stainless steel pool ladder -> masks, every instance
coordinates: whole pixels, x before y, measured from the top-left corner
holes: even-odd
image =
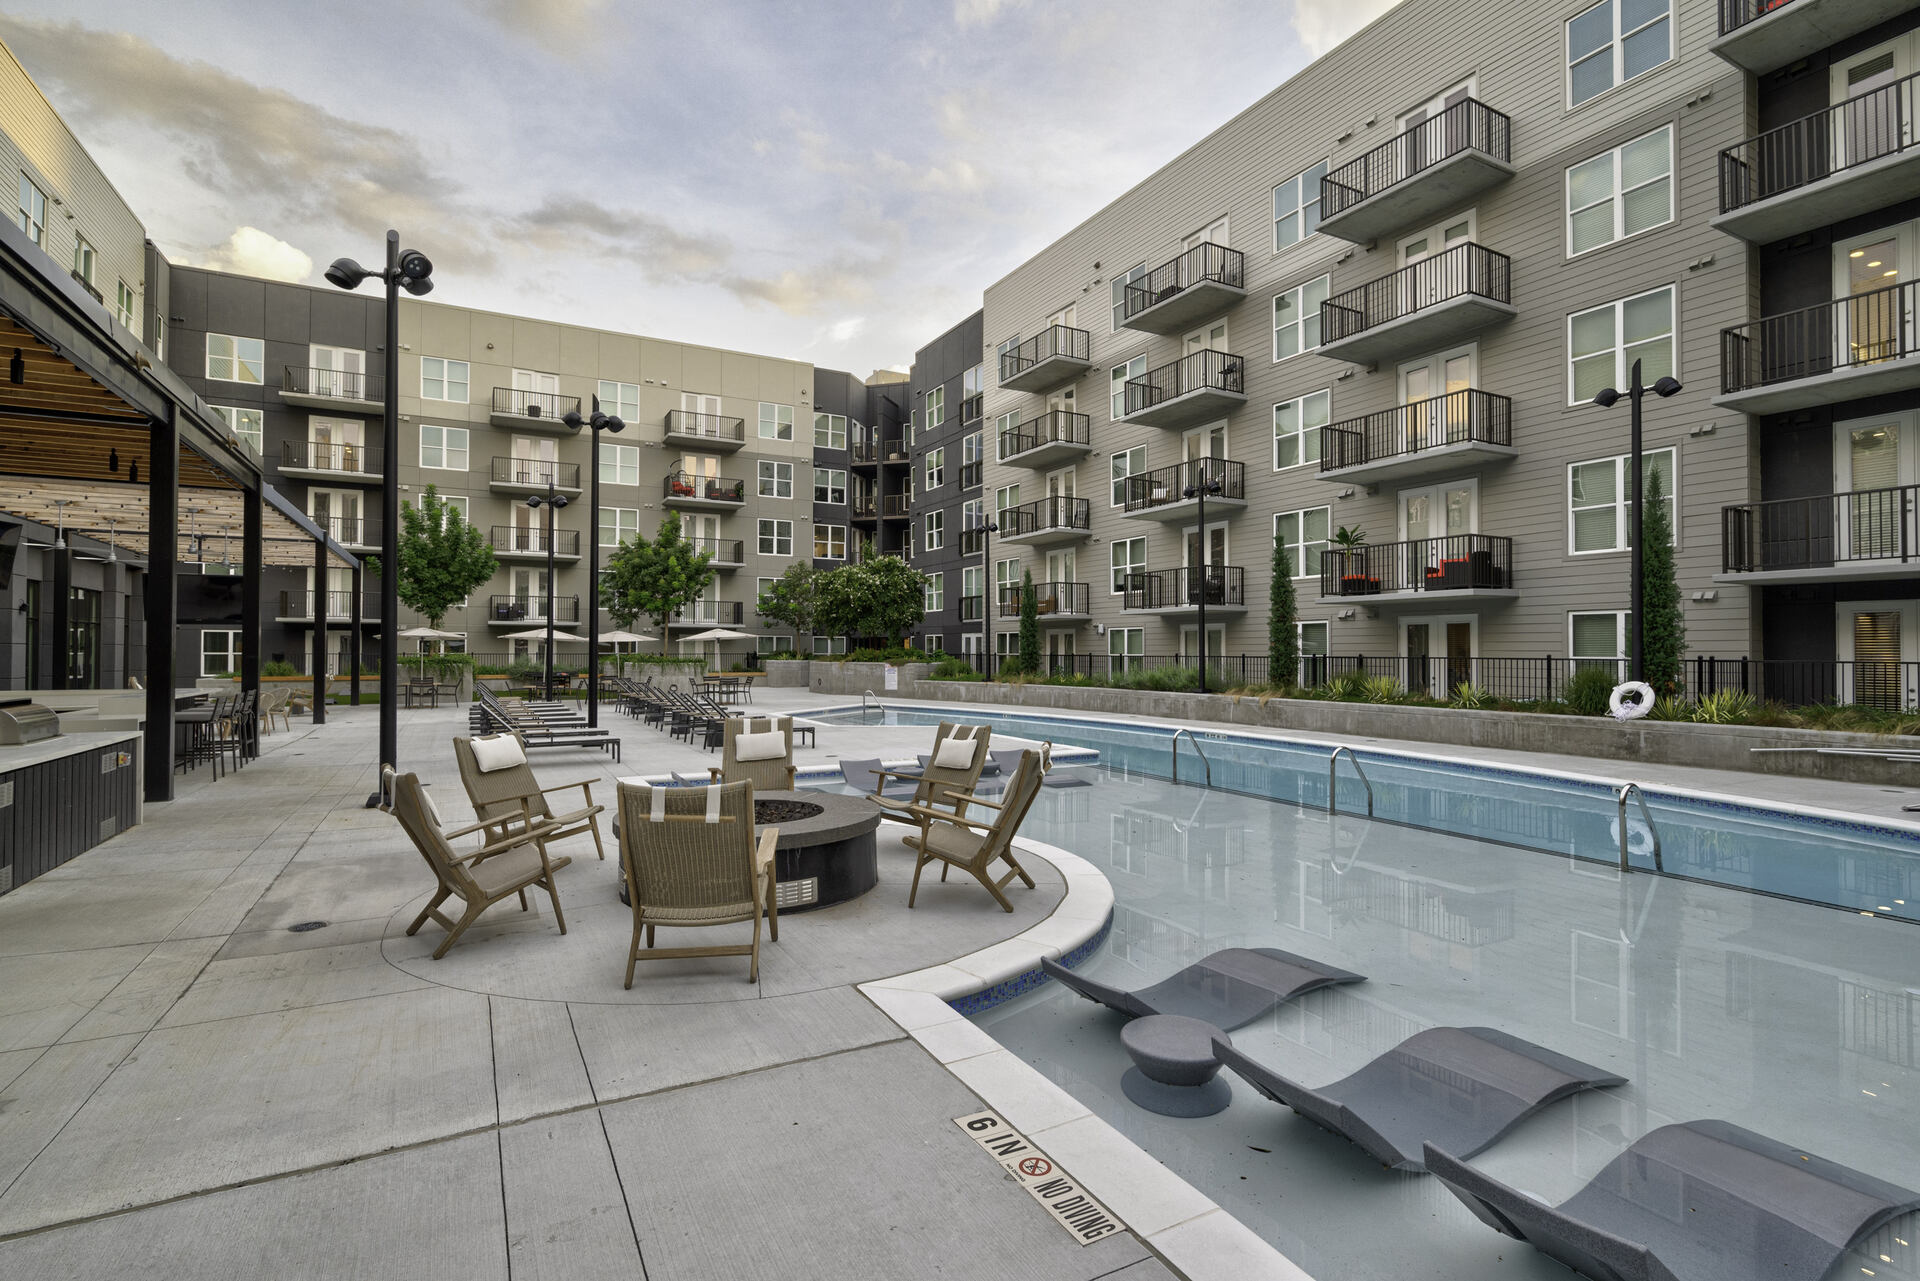
[[[1659,835],[1641,789],[1635,782],[1626,782],[1616,789],[1617,819],[1619,834],[1619,867],[1622,872],[1630,871],[1627,801],[1630,794],[1638,803],[1640,811],[1652,842],[1651,852],[1656,872],[1664,873],[1660,840]]]
[[[1201,746],[1197,736],[1189,729],[1184,727],[1176,731],[1171,741],[1172,759],[1172,782],[1179,783],[1178,764],[1178,743],[1183,735],[1191,742],[1202,760],[1205,773],[1206,786],[1211,787],[1211,775],[1210,762]]]
[[[1367,814],[1370,819],[1374,814],[1374,797],[1370,783],[1353,749],[1345,745],[1338,745],[1332,752],[1329,759],[1329,785],[1328,814],[1336,813],[1336,779],[1335,774],[1338,760],[1343,753],[1352,761],[1353,766],[1365,789],[1367,804]]]
[[[885,705],[871,689],[866,689],[862,695],[862,723],[865,724],[865,717],[868,707],[868,699],[873,699],[880,707],[884,720]]]

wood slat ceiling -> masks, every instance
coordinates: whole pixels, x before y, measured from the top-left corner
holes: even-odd
[[[150,491],[147,486],[0,474],[0,511],[111,543],[136,556],[147,556]],[[191,487],[180,487],[179,539],[175,558],[182,563],[242,563],[245,492],[236,489]],[[263,563],[270,566],[309,567],[314,563],[314,539],[270,506],[263,512]],[[330,553],[330,563],[344,567],[348,562]]]

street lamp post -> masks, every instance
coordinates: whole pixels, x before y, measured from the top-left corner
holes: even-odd
[[[601,432],[621,433],[626,425],[620,417],[602,413],[597,395],[592,398],[592,416],[584,422],[576,409],[563,416],[563,422],[576,433],[582,425],[589,425],[592,431],[590,457],[590,505],[588,537],[590,541],[588,595],[589,622],[588,721],[589,727],[597,727],[600,681],[598,648],[600,603],[598,593],[599,557],[598,522],[600,507],[599,452]]]
[[[1630,632],[1629,681],[1642,681],[1644,652],[1642,499],[1643,481],[1642,407],[1645,394],[1650,390],[1663,399],[1682,391],[1682,385],[1670,376],[1662,376],[1650,389],[1642,384],[1642,361],[1636,358],[1631,369],[1628,396],[1630,400],[1630,504],[1629,525],[1630,557]],[[1622,398],[1622,393],[1608,386],[1594,396],[1592,403],[1603,408],[1610,408]]]
[[[1224,488],[1221,479],[1213,474],[1208,459],[1197,462],[1193,483],[1184,488],[1184,497],[1197,500],[1198,544],[1198,578],[1199,693],[1208,693],[1206,599],[1210,585],[1207,570],[1207,533],[1204,502],[1208,494],[1219,495]]]
[[[553,654],[555,642],[555,516],[557,511],[566,507],[569,501],[566,496],[557,492],[557,474],[550,470],[547,495],[532,495],[526,500],[529,507],[537,510],[544,507],[546,511],[545,537],[546,549],[546,572],[545,611],[547,636],[544,669],[544,698],[550,702],[553,697]]]
[[[993,611],[998,608],[997,590],[990,593],[992,565],[991,554],[991,536],[1000,530],[996,521],[988,519],[975,526],[983,535],[982,572],[983,654],[990,676],[995,666],[992,647],[993,641]]]

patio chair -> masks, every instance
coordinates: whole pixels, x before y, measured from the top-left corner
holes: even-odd
[[[1273,948],[1227,948],[1212,953],[1159,982],[1137,990],[1123,990],[1082,975],[1048,957],[1042,960],[1042,971],[1069,989],[1132,1019],[1170,1013],[1201,1020],[1228,1032],[1273,1012],[1278,1006],[1319,988],[1364,981],[1364,976],[1306,957]]]
[[[721,766],[709,768],[711,783],[750,781],[758,791],[795,790],[797,772],[793,760],[793,725],[790,717],[727,718],[723,727],[723,756]]]
[[[273,733],[273,722],[277,717],[289,733],[292,730],[288,707],[292,694],[288,690],[272,690],[263,693],[261,701],[261,717],[266,733]]]
[[[925,805],[912,807],[921,831],[905,838],[905,844],[918,853],[908,906],[913,908],[922,871],[929,862],[940,862],[943,881],[950,866],[969,873],[977,879],[1009,914],[1014,909],[1003,889],[1016,876],[1032,889],[1036,883],[1016,859],[1011,842],[1040,790],[1042,777],[1039,753],[1027,751],[998,803],[970,794],[948,792],[946,799],[954,804],[953,810]],[[999,811],[991,825],[966,818],[960,812],[970,803]],[[1003,861],[1009,870],[995,879],[991,865]]]
[[[397,775],[389,765],[382,772],[383,807],[398,820],[436,878],[438,888],[429,904],[405,931],[411,937],[431,918],[449,932],[431,956],[440,960],[469,925],[494,904],[517,894],[523,910],[527,910],[526,889],[537,887],[548,891],[561,935],[567,932],[552,873],[571,861],[567,857],[550,858],[545,848],[545,833],[528,818],[520,831],[487,843],[466,854],[457,853],[449,840],[489,829],[486,819],[449,831],[444,829],[436,807],[414,774]],[[451,920],[438,910],[447,899],[458,897],[464,908],[458,921]]]
[[[524,740],[515,733],[476,739],[456,737],[453,741],[459,774],[477,817],[495,823],[488,831],[489,839],[500,839],[515,831],[514,824],[528,822],[549,829],[544,838],[548,843],[583,833],[592,834],[600,860],[604,860],[604,848],[596,817],[605,809],[591,800],[591,778],[542,788],[527,762]],[[564,814],[554,814],[546,797],[576,787],[583,791],[583,806]]]
[[[778,831],[770,826],[755,833],[752,784],[744,781],[703,787],[662,787],[624,782],[618,784],[621,859],[632,903],[633,927],[624,986],[630,990],[638,960],[750,955],[749,983],[757,983],[762,918],[766,920],[770,939],[778,941],[774,859]],[[660,925],[688,928],[730,924],[752,921],[751,943],[655,949],[655,930]],[[647,948],[642,957],[642,928]]]
[[[917,786],[911,800],[889,797],[876,792],[868,798],[881,808],[883,817],[910,824],[920,824],[917,808],[931,808],[964,818],[967,801],[952,799],[973,793],[989,754],[991,727],[941,722],[937,729],[933,752],[926,768],[917,776],[878,768],[872,772],[884,788],[887,779],[912,779]]]

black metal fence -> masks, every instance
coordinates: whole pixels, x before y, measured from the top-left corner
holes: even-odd
[[[308,590],[284,590],[279,593],[277,617],[288,619],[310,619],[314,617],[315,593]],[[342,589],[323,592],[329,624],[344,624],[350,621],[353,603],[352,591]],[[379,597],[377,592],[366,592],[362,598],[362,623],[379,620]]]
[[[578,464],[560,463],[556,461],[497,456],[492,459],[491,480],[495,483],[541,490],[550,486],[563,489],[576,490],[580,489],[580,468]]]
[[[1321,427],[1320,471],[1327,472],[1450,445],[1472,442],[1511,446],[1511,401],[1506,397],[1475,389],[1465,389]]]
[[[1032,586],[1037,616],[1044,618],[1055,615],[1073,615],[1084,616],[1090,613],[1090,584],[1083,582],[1049,582],[1035,582]],[[1023,585],[1013,585],[999,589],[999,614],[1002,619],[1015,619],[1021,615]]]
[[[349,475],[376,477],[380,474],[381,454],[378,449],[352,443],[297,441],[283,441],[282,468],[325,471]]]
[[[737,601],[712,601],[700,600],[692,603],[675,612],[671,620],[674,625],[740,626],[744,619],[744,603]]]
[[[1087,330],[1060,325],[1051,325],[999,356],[999,381],[1004,384],[1049,360],[1060,358],[1085,364],[1090,358],[1090,336]]]
[[[1090,526],[1090,504],[1088,499],[1058,495],[1052,495],[1005,510],[1000,517],[1002,538],[1059,530],[1087,530]]]
[[[544,523],[534,527],[512,526],[492,526],[490,532],[490,544],[494,551],[511,554],[546,554],[549,543]],[[577,557],[580,553],[580,534],[578,530],[555,529],[551,542],[555,556]]]
[[[1244,499],[1244,463],[1207,457],[1148,471],[1126,478],[1124,490],[1124,512],[1132,513],[1192,500],[1187,491],[1220,482],[1220,493],[1207,496],[1230,499]]]
[[[492,412],[537,419],[542,418],[562,419],[569,413],[579,413],[582,402],[580,397],[496,386],[493,390],[491,404]]]
[[[1822,180],[1842,171],[1901,152],[1915,145],[1915,88],[1920,76],[1910,76],[1762,134],[1719,153],[1720,211],[1727,213]]]
[[[1481,534],[1463,534],[1377,545],[1367,545],[1351,550],[1329,549],[1322,555],[1320,589],[1323,596],[1369,596],[1387,593],[1417,591],[1440,592],[1463,589],[1500,589],[1513,587],[1511,538]]]
[[[384,403],[384,380],[379,376],[360,371],[283,366],[282,391],[290,394],[369,403]]]
[[[905,519],[911,516],[909,496],[903,493],[895,493],[882,496],[880,508],[881,516],[892,519]]]
[[[1196,607],[1202,603],[1212,606],[1242,606],[1244,602],[1244,567],[1228,565],[1206,565],[1154,571],[1138,571],[1127,574],[1122,597],[1122,610],[1150,610]]]
[[[1162,403],[1196,391],[1211,390],[1244,394],[1245,359],[1232,353],[1206,349],[1149,371],[1140,378],[1127,381],[1123,389],[1123,416],[1129,416]]]
[[[697,551],[706,553],[712,563],[725,564],[737,564],[744,563],[744,540],[705,537],[687,538],[688,543]]]
[[[677,499],[743,503],[745,499],[745,481],[684,471],[673,471],[663,477],[663,498],[669,501]]]
[[[1326,300],[1322,305],[1323,343],[1333,343],[1457,297],[1478,296],[1502,303],[1510,303],[1511,263],[1508,256],[1468,241]]]
[[[1209,282],[1239,289],[1244,287],[1244,256],[1240,251],[1208,242],[1195,246],[1156,268],[1140,279],[1124,287],[1122,324],[1150,308],[1167,301],[1195,285]]]
[[[498,594],[489,597],[488,616],[491,621],[544,623],[547,619],[547,597],[542,593]],[[580,600],[577,596],[557,596],[553,598],[553,622],[577,623],[580,618]]]
[[[1858,294],[1722,330],[1721,339],[1722,392],[1731,393],[1888,361],[1913,354],[1920,346],[1916,339],[1916,304],[1920,304],[1920,280]]]
[[[1470,97],[1456,103],[1369,152],[1331,172],[1321,180],[1321,218],[1329,218],[1465,150],[1479,150],[1505,163],[1509,159],[1511,123],[1507,116]]]
[[[720,442],[745,442],[744,419],[739,417],[708,414],[679,409],[668,411],[666,415],[666,435]]]
[[[1004,461],[1045,445],[1058,443],[1082,446],[1090,444],[1090,415],[1064,410],[1049,410],[1036,417],[1017,424],[1000,434],[998,441],[999,458]],[[973,483],[979,484],[977,474]]]
[[[1842,563],[1870,560],[1910,561],[1920,549],[1920,486],[1906,486],[1728,506],[1723,508],[1723,572],[1752,572],[1827,567]]]
[[[1718,33],[1723,36],[1735,30],[1790,4],[1794,0],[1719,0]]]

